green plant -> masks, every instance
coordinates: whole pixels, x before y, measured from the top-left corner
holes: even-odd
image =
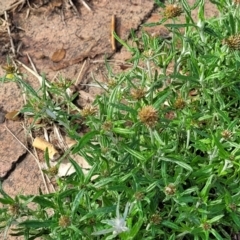
[[[84,123],[90,128],[88,133],[80,137],[68,118],[62,125],[58,117],[54,118],[46,113],[46,107],[41,107],[46,115],[66,128],[66,133],[78,142],[70,151],[84,157],[92,167],[86,175],[77,163],[69,158],[76,172],[65,179],[57,178],[58,189],[55,193],[32,196],[19,195],[14,200],[1,189],[2,197],[0,201],[5,206],[1,210],[2,229],[16,224],[15,235],[24,235],[26,239],[33,239],[40,235],[45,239],[166,239],[229,239],[240,230],[240,196],[239,191],[240,169],[239,110],[240,106],[239,71],[240,62],[239,47],[240,1],[212,1],[218,7],[220,16],[212,19],[205,19],[204,12],[205,1],[197,0],[193,6],[182,0],[175,11],[176,5],[165,6],[157,0],[156,3],[165,8],[164,18],[160,22],[149,25],[164,25],[171,31],[171,40],[159,37],[153,37],[143,31],[140,37],[132,32],[133,44],[125,42],[115,35],[117,40],[132,53],[131,69],[115,75],[107,63],[111,83],[103,95],[96,98],[94,106],[84,110]],[[180,14],[185,15],[185,23],[178,24],[176,17]],[[194,9],[199,13],[197,22],[191,17]],[[38,103],[38,96],[24,84],[25,88],[36,95],[34,99]],[[35,203],[35,207],[31,208],[29,203]],[[69,116],[69,112],[65,111],[64,116]],[[170,18],[172,23],[165,23]]]

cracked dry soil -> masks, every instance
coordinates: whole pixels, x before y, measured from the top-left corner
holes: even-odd
[[[29,4],[23,0],[1,0],[0,9],[0,76],[4,75],[3,67],[9,54],[18,64],[19,71],[25,75],[24,79],[35,89],[39,87],[37,79],[22,67],[21,63],[31,68],[31,65],[27,56],[31,58],[39,74],[45,74],[49,80],[57,76],[61,76],[71,79],[78,79],[79,89],[82,97],[81,104],[86,104],[87,99],[93,99],[100,92],[98,88],[82,86],[79,84],[87,84],[92,82],[92,73],[99,82],[107,82],[104,61],[106,57],[112,61],[115,73],[121,71],[121,65],[131,56],[121,46],[117,45],[117,52],[112,49],[110,37],[112,15],[115,15],[116,21],[115,31],[122,39],[127,40],[131,29],[139,30],[143,22],[157,22],[160,18],[159,11],[154,4],[154,0],[123,0],[119,1],[111,0],[85,0],[91,11],[84,6],[81,0],[72,1],[66,0],[28,0]],[[11,121],[3,118],[5,113],[20,109],[24,103],[21,90],[13,81],[0,84],[0,177],[3,182],[3,188],[9,195],[14,196],[19,193],[26,194],[37,194],[40,188],[44,189],[44,187],[39,169],[34,159],[23,146],[29,146],[22,121]],[[145,28],[151,34],[165,35],[169,32],[162,27]],[[211,17],[217,14],[210,2],[206,0],[206,15]],[[14,52],[11,47],[10,38],[12,38],[14,46]],[[9,237],[7,239],[22,239],[21,237]],[[5,9],[8,17],[6,22]],[[69,3],[74,1],[74,7]],[[196,1],[189,0],[190,4]]]

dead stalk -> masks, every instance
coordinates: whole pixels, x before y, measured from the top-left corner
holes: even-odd
[[[70,5],[72,6],[78,17],[80,17],[80,15],[76,7],[73,3],[72,0],[69,0]]]
[[[84,0],[81,0],[82,4],[86,7],[84,8],[87,8],[87,10],[92,11],[91,9]]]
[[[6,19],[7,25],[7,29],[10,41],[12,51],[14,58],[16,55],[15,48],[13,40],[11,35],[10,26],[9,28],[10,24],[8,20],[8,15],[6,11],[4,11],[5,21]]]
[[[112,50],[115,51],[116,51],[116,43],[114,35],[115,29],[115,24],[116,26],[115,19],[115,15],[112,15],[111,26],[111,38]]]

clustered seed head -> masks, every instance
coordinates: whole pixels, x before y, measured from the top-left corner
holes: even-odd
[[[184,108],[186,104],[184,100],[182,98],[178,98],[175,103],[175,105],[174,103],[175,108],[179,109],[183,109]]]
[[[145,96],[146,92],[143,88],[142,88],[138,89],[132,89],[131,92],[131,96],[134,98],[132,99],[139,100],[141,99]]]
[[[149,49],[151,50],[147,50],[143,52],[143,55],[147,58],[148,58],[152,57],[154,53],[153,50]]]
[[[58,221],[59,225],[60,226],[64,228],[68,227],[71,223],[70,218],[67,216],[63,216],[65,215],[61,216],[59,219],[59,223]]]
[[[167,5],[165,8],[164,14],[166,18],[172,18],[180,16],[182,12],[183,12],[181,8],[175,4],[170,4],[172,5]]]
[[[54,176],[58,174],[58,168],[56,165],[51,167],[48,169],[48,172],[50,176]]]
[[[211,224],[210,224],[206,222],[202,224],[202,228],[206,231],[210,230],[211,228]]]
[[[228,45],[230,49],[235,50],[240,50],[240,34],[235,34],[237,35],[232,35],[228,38],[224,40],[224,43]]]
[[[157,225],[161,223],[162,219],[162,217],[158,214],[153,214],[150,219],[151,223],[155,225]]]
[[[221,134],[224,139],[228,139],[232,136],[232,132],[228,130],[224,130]]]
[[[3,68],[6,72],[7,74],[11,74],[15,73],[16,69],[14,65],[10,64],[6,64],[8,65],[3,66]]]
[[[11,215],[17,215],[19,212],[19,205],[15,203],[15,204],[10,205],[8,208],[9,211]]]
[[[236,211],[237,209],[237,205],[235,203],[231,203],[230,205],[229,203],[229,207],[232,211]]]
[[[176,188],[174,184],[172,183],[171,183],[167,185],[164,190],[166,195],[174,195],[176,191]]]
[[[150,127],[154,127],[156,124],[158,120],[158,113],[156,109],[155,109],[151,106],[145,106],[139,111],[138,115],[141,122]]]
[[[240,4],[240,0],[234,0],[235,5],[236,4]]]
[[[136,200],[140,201],[141,200],[144,198],[144,193],[142,192],[136,192],[135,195]]]
[[[102,126],[102,129],[106,131],[111,131],[113,126],[113,123],[110,121],[105,121]]]
[[[83,117],[91,116],[95,114],[97,112],[97,108],[91,105],[87,105],[82,109],[81,113]]]

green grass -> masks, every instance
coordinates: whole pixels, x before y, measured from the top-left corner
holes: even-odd
[[[38,90],[33,89],[15,72],[14,79],[22,88],[27,97],[27,103],[20,112],[26,115],[31,113],[36,121],[40,118],[47,125],[56,124],[69,136],[78,142],[70,151],[83,156],[92,167],[86,175],[76,162],[70,158],[76,172],[65,178],[56,177],[57,189],[55,193],[28,196],[18,195],[13,199],[1,189],[0,202],[5,205],[0,210],[0,220],[3,231],[13,225],[15,235],[23,235],[27,240],[40,236],[44,239],[84,239],[120,239],[124,240],[137,239],[163,239],[167,240],[180,239],[193,240],[220,239],[230,239],[240,231],[240,133],[239,129],[240,87],[240,5],[229,0],[212,1],[219,10],[219,16],[211,19],[204,19],[204,1],[196,1],[195,6],[189,6],[186,1],[181,1],[177,13],[185,16],[185,23],[178,24],[177,17],[171,18],[172,10],[175,6],[166,7],[157,0],[157,4],[165,9],[165,14],[160,22],[149,25],[165,25],[171,32],[172,40],[159,37],[153,37],[144,32],[139,36],[132,32],[131,36],[133,43],[124,42],[116,36],[117,40],[132,53],[132,57],[129,61],[132,67],[119,74],[114,74],[110,65],[106,64],[109,75],[109,86],[101,96],[97,97],[92,107],[85,108],[76,115],[77,110],[72,102],[76,96],[69,96],[65,90],[72,84],[62,79],[61,87],[48,82],[43,78],[42,87]],[[75,119],[81,119],[82,123],[89,128],[87,133],[82,138],[79,134],[79,125]],[[191,14],[195,7],[198,11],[198,21],[194,21]],[[166,17],[170,18],[172,23],[166,23]],[[28,205],[35,202],[34,210]],[[34,123],[30,128],[34,131]]]

